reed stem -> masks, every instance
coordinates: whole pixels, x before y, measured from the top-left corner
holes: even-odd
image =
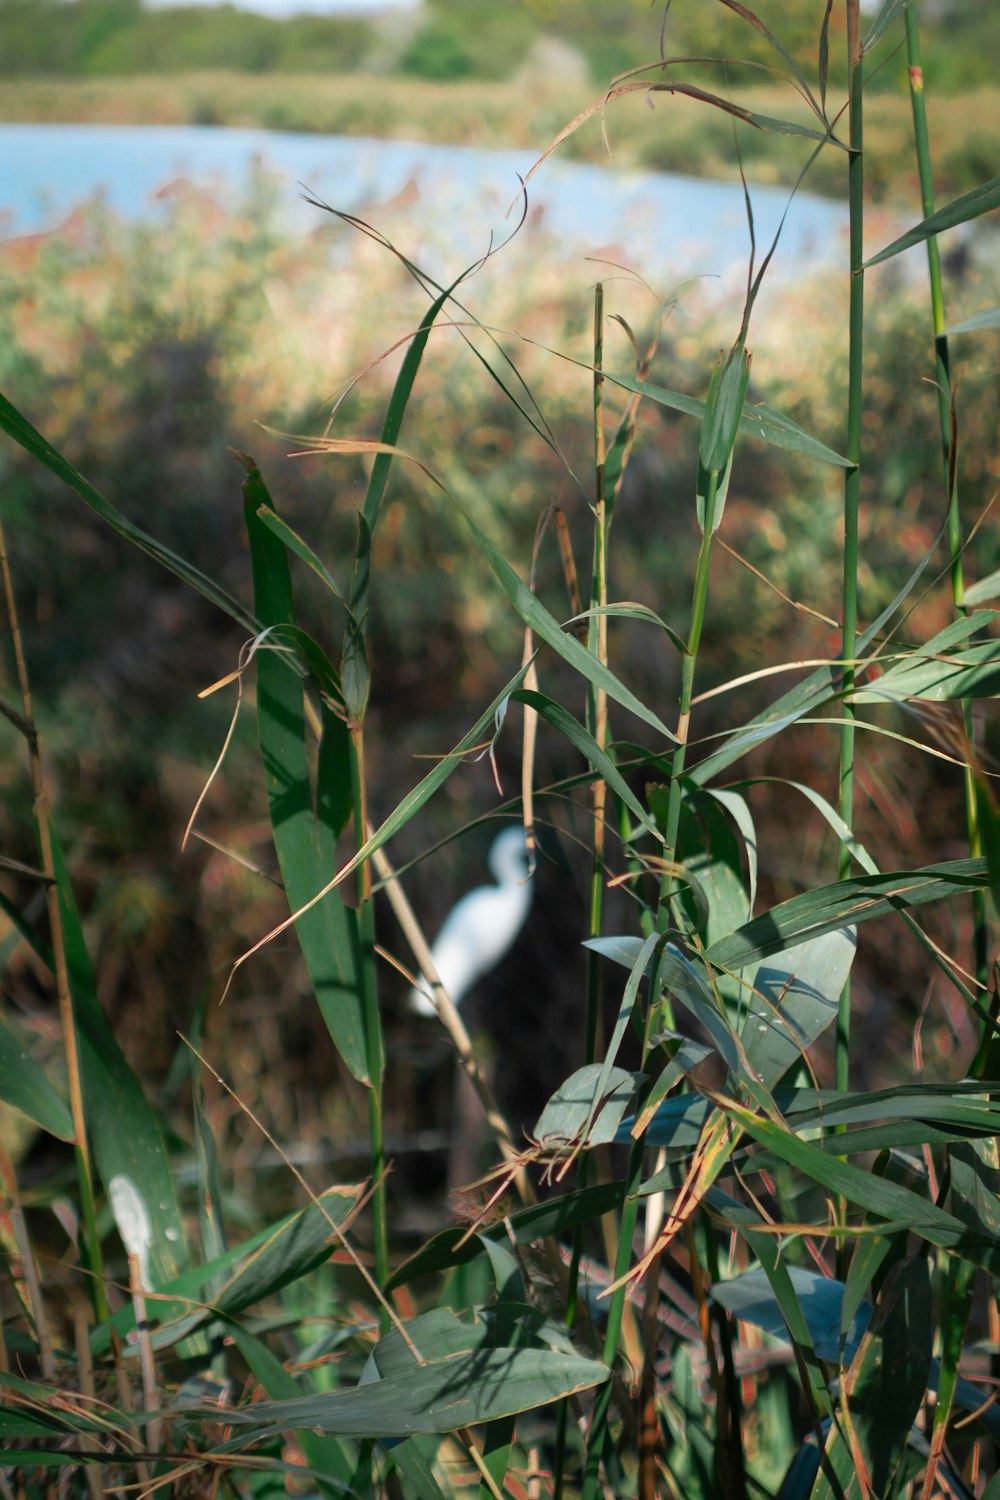
[[[942,462],[947,499],[947,541],[953,602],[956,613],[966,611],[962,554],[963,542],[952,419],[952,391],[941,264],[937,237],[932,235],[926,240],[935,356],[935,379],[941,437]],[[909,84],[922,210],[925,219],[935,211],[932,165],[916,2],[912,0],[904,13]],[[989,974],[987,903],[981,891],[973,893],[973,960],[977,980],[985,987]],[[982,854],[982,842],[978,816],[974,765],[967,763],[963,772],[969,854],[974,857]],[[968,701],[961,703],[962,724],[967,745],[973,742],[973,721]]]
[[[863,371],[864,281],[863,264],[864,190],[862,93],[863,87],[863,62],[860,27],[859,0],[846,0],[849,83],[849,262],[850,270],[847,438],[846,455],[852,465],[845,472],[841,663],[843,725],[841,733],[839,772],[839,812],[848,829],[853,829],[855,802],[855,708],[851,700],[855,682],[855,660],[857,648],[857,610]],[[835,1087],[842,1090],[848,1089],[850,1065],[851,990],[849,981],[841,992],[836,1029],[835,1054]],[[842,880],[850,874],[851,852],[842,843],[839,858],[839,875]]]

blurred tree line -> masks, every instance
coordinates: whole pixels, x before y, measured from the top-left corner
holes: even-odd
[[[554,38],[579,52],[595,82],[605,83],[613,74],[656,61],[655,30],[649,0],[626,0],[612,7],[589,0],[425,0],[403,45],[389,45],[379,21],[347,16],[298,15],[279,20],[226,4],[147,11],[140,0],[0,0],[0,76],[49,76],[86,77],[223,68],[249,73],[395,71],[440,82],[467,79],[499,80],[515,77],[543,38]],[[948,94],[993,82],[993,62],[1000,47],[1000,7],[975,0],[943,0],[923,8],[928,84]],[[666,15],[662,41],[666,56],[709,55],[771,66],[774,55],[766,38],[722,5],[674,1]],[[759,0],[755,11],[810,74],[815,72],[817,38],[824,9],[823,0]],[[839,6],[831,16],[831,75],[838,84],[844,48],[836,42],[845,22]],[[898,83],[898,68],[881,69],[872,79],[873,85]]]

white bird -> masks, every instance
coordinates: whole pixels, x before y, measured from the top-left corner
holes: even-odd
[[[495,839],[489,851],[488,865],[498,884],[478,887],[462,897],[449,913],[431,949],[433,964],[450,999],[457,1005],[481,976],[493,968],[511,947],[528,914],[532,898],[528,852],[522,827],[506,827]],[[434,989],[426,976],[421,976],[420,984],[410,989],[409,1009],[427,1016],[438,1013],[430,998]]]

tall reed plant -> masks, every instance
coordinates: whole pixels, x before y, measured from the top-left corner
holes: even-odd
[[[324,554],[247,453],[240,461],[250,587],[222,582],[126,516],[11,401],[0,397],[0,424],[15,445],[104,522],[242,631],[246,644],[221,683],[251,707],[282,913],[199,999],[180,1056],[191,1119],[164,1121],[110,1026],[52,799],[18,611],[18,514],[0,550],[14,674],[0,706],[29,763],[36,860],[6,860],[4,957],[50,987],[60,1016],[66,1087],[52,1081],[10,1013],[0,1023],[0,1096],[54,1144],[41,1177],[3,1150],[4,1310],[0,1402],[7,1493],[343,1493],[440,1499],[476,1488],[481,1496],[885,1497],[996,1494],[999,1423],[983,1383],[998,1331],[992,1280],[1000,1268],[1000,1082],[992,967],[1000,833],[978,711],[1000,684],[995,575],[979,564],[987,528],[962,516],[955,480],[962,391],[950,378],[938,236],[1000,207],[1000,177],[935,210],[919,66],[916,0],[886,0],[864,27],[857,0],[828,0],[818,21],[814,72],[746,5],[718,0],[771,53],[796,110],[766,117],[740,102],[737,60],[672,57],[669,9],[652,63],[621,78],[556,140],[634,91],[724,113],[740,129],[797,139],[805,160],[840,159],[850,210],[842,436],[825,439],[754,395],[759,293],[777,246],[753,247],[743,306],[721,354],[705,348],[698,390],[677,389],[659,354],[664,310],[644,340],[609,306],[611,279],[598,285],[586,371],[592,387],[593,481],[573,470],[524,368],[526,344],[476,316],[471,270],[445,285],[381,240],[425,300],[419,326],[365,370],[391,382],[379,428],[352,434],[342,402],[324,433],[295,443],[315,464],[367,466],[351,556]],[[478,756],[485,777],[519,722],[520,791],[494,793],[482,816],[522,819],[540,885],[557,836],[586,829],[585,966],[561,1082],[522,1139],[499,1104],[488,1058],[439,980],[412,902],[427,856],[403,866],[420,827]],[[373,635],[394,490],[432,492],[509,609],[511,669],[444,754],[378,782],[375,767],[392,757],[371,707],[382,664]],[[945,477],[939,538],[867,621],[858,588],[881,499],[863,445],[870,369],[863,357],[866,321],[892,287],[873,269],[922,244],[932,259],[927,365],[937,380]],[[783,472],[835,474],[843,486],[842,592],[820,612],[779,588],[766,557],[745,576],[837,631],[829,649],[707,678],[705,652],[721,568],[732,563],[742,467],[765,451],[778,512]],[[364,1178],[316,1185],[233,1085],[211,1012],[220,991],[232,1000],[264,954],[300,968],[342,1069],[341,1088],[368,1103]],[[407,1253],[395,1214],[385,1125],[402,1059],[385,1041],[396,974],[431,979],[438,1015],[489,1125],[490,1159],[458,1215]],[[435,338],[460,338],[486,383],[587,499],[573,513],[540,496],[534,552],[511,548],[502,513],[478,502],[464,452],[436,451],[414,419]],[[866,250],[862,99],[875,69],[895,67],[908,56],[923,217],[873,255]],[[872,748],[894,746],[899,773],[929,755],[964,789],[969,849],[884,870],[872,806],[890,813]],[[690,483],[652,495],[648,526],[693,537],[693,568],[622,579],[617,520],[660,433],[648,410],[692,423]],[[247,1114],[297,1183],[298,1207],[245,1226],[230,1211],[235,1163],[220,1150],[209,1096]],[[918,955],[923,989],[907,998],[912,1067],[874,1068],[863,1041],[890,1013],[877,956],[902,934]],[[632,683],[624,631],[669,659],[671,690],[653,694]],[[972,1042],[949,1069],[923,1045],[930,1003]],[[802,880],[801,829],[836,845],[837,862]],[[237,716],[191,822],[225,786]],[[832,45],[846,45],[847,100],[828,89]],[[816,775],[804,781],[786,747],[807,735]],[[69,1232],[54,1255],[40,1211],[50,1203]],[[782,820],[761,839],[757,808],[777,798]],[[559,745],[561,772],[537,774],[541,746]],[[318,629],[299,609],[306,588],[324,601]],[[964,323],[976,336],[1000,322],[994,307]],[[586,595],[574,559],[591,557]]]

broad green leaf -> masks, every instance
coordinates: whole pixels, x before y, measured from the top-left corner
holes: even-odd
[[[7,1026],[0,1021],[0,1099],[19,1110],[42,1129],[64,1141],[71,1142],[76,1137],[69,1109],[27,1049]]]
[[[166,1350],[217,1316],[232,1317],[306,1275],[327,1260],[340,1241],[337,1230],[348,1222],[357,1205],[361,1188],[331,1188],[300,1212],[276,1225],[264,1240],[243,1258],[229,1279],[211,1293],[210,1299],[193,1311],[186,1307],[170,1319],[171,1304],[161,1304],[162,1325],[153,1335],[153,1348]]]
[[[538,637],[549,645],[584,677],[614,700],[676,744],[676,737],[617,677],[574,636],[567,633],[519,577],[465,507],[459,506],[476,540],[519,615]]]
[[[603,1384],[611,1374],[605,1365],[578,1357],[534,1348],[506,1349],[476,1348],[421,1365],[411,1361],[411,1369],[349,1390],[279,1402],[259,1402],[250,1407],[225,1411],[226,1423],[244,1429],[235,1439],[214,1451],[225,1452],[276,1434],[292,1425],[345,1436],[382,1438],[408,1437],[415,1433],[443,1433],[543,1406]]]
[[[990,625],[996,618],[996,611],[986,610],[959,617],[924,645],[906,653],[901,659],[892,662],[880,676],[859,686],[853,695],[853,701],[904,701],[912,697],[939,701],[952,698],[993,696],[1000,685],[1000,641],[994,639],[964,646],[971,634]]]
[[[841,1378],[841,1422],[831,1427],[826,1450],[828,1462],[813,1489],[814,1500],[865,1500],[873,1494],[888,1495],[926,1389],[931,1365],[932,1313],[930,1278],[926,1259],[913,1255],[893,1267],[881,1289],[871,1320],[849,1369]],[[842,1430],[844,1401],[867,1478],[861,1479],[859,1455]]]
[[[740,433],[801,456],[832,464],[842,468],[852,468],[850,461],[815,438],[784,415],[762,403],[745,406],[739,424]],[[647,381],[603,371],[607,380],[667,407],[698,418],[704,418],[706,402]]]
[[[746,804],[737,793],[722,792],[719,796],[689,788],[685,793],[678,832],[677,855],[686,875],[697,882],[706,903],[707,917],[703,924],[697,924],[696,914],[683,889],[677,898],[706,944],[713,943],[750,919],[753,894],[748,893],[743,874],[743,853],[747,854],[753,877],[756,867],[753,827]],[[736,1002],[740,992],[738,983],[723,975],[719,990],[724,999]],[[649,788],[647,794],[661,824],[659,798],[654,800],[654,790]],[[738,818],[737,826],[742,837],[738,837],[733,825]],[[745,841],[749,832],[750,844]]]
[[[889,1130],[880,1141],[876,1131],[862,1133],[858,1127],[889,1121],[904,1121],[917,1141],[934,1138],[926,1132],[937,1125],[952,1126],[961,1134],[1000,1135],[1000,1106],[985,1103],[974,1096],[982,1093],[982,1083],[950,1084],[946,1093],[934,1085],[907,1085],[891,1089],[854,1093],[825,1089],[778,1087],[773,1092],[774,1105],[795,1133],[827,1131],[829,1144],[846,1154],[856,1150],[878,1149],[896,1144],[896,1136]],[[647,1130],[646,1139],[650,1144],[687,1152],[695,1145],[711,1106],[701,1094],[689,1094],[662,1102]],[[628,1120],[619,1130],[618,1141],[627,1140]],[[854,1146],[863,1133],[864,1145]],[[843,1126],[847,1133],[832,1133]]]
[[[586,1129],[585,1145],[589,1147],[608,1143],[612,1140],[643,1076],[614,1066],[606,1076],[603,1094],[596,1093],[603,1074],[602,1065],[594,1063],[579,1069],[566,1079],[546,1105],[532,1133],[534,1139],[547,1149],[564,1150],[577,1144]]]
[[[297,912],[327,883],[336,863],[333,831],[314,811],[307,745],[303,682],[281,653],[259,648],[256,653],[258,734],[267,788],[274,842],[290,911]],[[336,1047],[355,1079],[371,1084],[359,966],[359,941],[356,913],[347,907],[339,891],[333,889],[300,916],[295,927],[319,1008]],[[251,553],[256,614],[265,628],[295,626],[295,608],[285,545],[259,518],[258,511],[271,502],[257,468],[251,467],[244,483],[245,517]]]
[[[864,263],[866,268],[881,263],[913,246],[929,239],[936,235],[1000,207],[1000,177],[995,177],[988,182],[959,197],[933,213]]]
[[[746,1070],[739,1040],[720,1008],[706,976],[699,966],[687,957],[673,944],[667,944],[656,961],[660,989],[684,1005],[706,1029],[717,1050],[729,1069],[745,1078]],[[610,960],[630,968],[634,979],[650,974],[654,966],[653,954],[655,936],[649,939],[612,936],[586,940],[583,946]]]
[[[865,55],[874,48],[881,38],[906,8],[911,0],[883,0],[862,43],[862,50]]]
[[[112,1034],[97,996],[95,981],[74,896],[55,828],[51,826],[53,860],[70,980],[82,1078],[85,1117],[96,1167],[114,1212],[129,1214],[129,1222],[118,1222],[122,1237],[148,1239],[148,1259],[144,1268],[151,1291],[169,1281],[188,1265],[187,1245],[164,1140],[157,1119],[139,1083]]]
[[[121,513],[114,505],[104,499],[98,492],[27,420],[4,396],[0,395],[0,428],[6,431],[27,451],[74,491],[83,502],[100,516],[111,528],[195,590],[252,634],[256,631],[255,622],[239,603],[209,577],[151,536]]]
[[[857,876],[792,897],[711,946],[706,952],[707,961],[721,968],[736,969],[822,934],[950,896],[982,889],[989,883],[985,858],[977,857],[929,865],[920,870]]]
[[[982,310],[964,321],[951,326],[945,330],[946,336],[950,336],[965,333],[1000,327],[1000,305]],[[970,592],[966,590],[967,600]]]
[[[851,970],[857,944],[852,929],[839,929],[800,944],[758,967],[753,979],[753,991],[747,994],[748,1013],[741,1034],[748,1063],[766,1087],[773,1087],[790,1067],[795,1065],[837,1016],[839,998]]]

